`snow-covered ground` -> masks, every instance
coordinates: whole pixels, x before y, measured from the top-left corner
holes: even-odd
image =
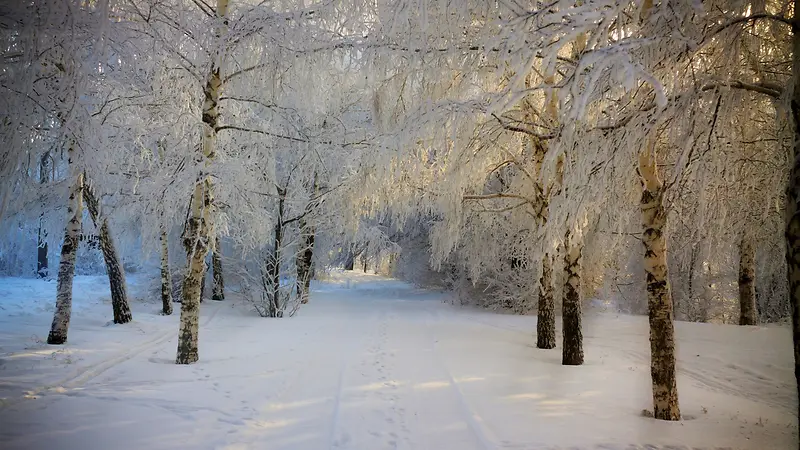
[[[374,276],[346,273],[317,285],[310,301],[294,318],[268,319],[257,317],[234,299],[202,303],[200,362],[189,366],[174,366],[178,315],[159,317],[157,300],[133,302],[134,323],[110,326],[111,309],[105,277],[76,277],[74,310],[68,345],[57,347],[44,344],[51,319],[55,282],[0,278],[0,449],[364,449],[424,449],[437,450],[578,448],[582,449],[687,448],[782,449],[797,447],[796,405],[790,332],[784,328],[678,323],[681,409],[687,420],[672,424],[643,417],[642,410],[650,406],[649,355],[646,318],[587,312],[584,321],[586,364],[577,368],[560,366],[560,350],[535,349],[535,317],[501,315],[443,304],[443,295]],[[131,295],[142,297],[145,280],[130,279]]]

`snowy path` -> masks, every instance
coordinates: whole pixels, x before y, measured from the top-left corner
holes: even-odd
[[[640,416],[650,401],[646,319],[593,313],[585,318],[587,364],[581,367],[560,367],[560,352],[534,349],[535,318],[501,315],[443,305],[442,296],[378,277],[348,274],[318,285],[309,304],[294,319],[260,319],[233,301],[203,303],[201,325],[201,362],[190,366],[172,365],[176,346],[177,316],[160,317],[154,303],[134,303],[135,323],[123,326],[106,326],[110,309],[100,276],[76,279],[76,309],[68,345],[60,349],[35,342],[33,335],[46,336],[50,318],[48,285],[30,280],[0,279],[0,449],[366,449],[483,450],[487,449],[796,448],[795,406],[790,335],[788,329],[678,324],[681,407],[688,420],[678,423],[657,422]]]

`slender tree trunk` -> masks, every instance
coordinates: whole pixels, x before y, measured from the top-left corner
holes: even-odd
[[[639,155],[639,171],[644,186],[640,205],[642,216],[643,234],[642,241],[645,249],[644,264],[646,275],[650,329],[651,365],[654,411],[654,418],[665,420],[680,420],[676,375],[675,346],[672,297],[668,278],[667,251],[666,239],[664,233],[667,215],[663,203],[663,186],[657,172],[655,148],[655,130],[653,130],[644,150]]]
[[[47,232],[42,227],[44,212],[41,212],[37,240],[37,278],[46,278],[48,275],[48,253]],[[48,150],[42,157],[40,161],[39,172],[40,184],[48,184],[50,177],[49,171],[50,153]],[[43,211],[47,205],[42,204]]]
[[[202,156],[205,168],[198,176],[191,201],[190,214],[184,232],[184,244],[188,257],[187,271],[182,290],[181,314],[176,364],[191,364],[199,359],[198,349],[199,317],[201,286],[205,272],[205,261],[209,248],[209,239],[213,234],[213,220],[215,211],[212,192],[213,188],[212,179],[206,172],[215,158],[218,120],[219,116],[218,104],[222,90],[222,80],[216,61],[212,66],[204,90],[204,100],[202,108],[203,135],[202,146]],[[217,0],[216,15],[219,20],[219,27],[216,31],[217,40],[221,39],[227,24],[226,20],[228,0]]]
[[[91,183],[87,182],[83,190],[83,197],[95,226],[99,228],[99,236],[100,246],[106,265],[111,294],[114,323],[119,324],[129,323],[132,319],[132,313],[128,302],[125,276],[119,256],[114,245],[107,218],[102,215],[99,202],[92,188]]]
[[[212,254],[213,280],[214,284],[213,287],[212,300],[224,300],[224,282],[222,265],[221,254],[221,245],[219,235],[215,239],[215,246]]]
[[[41,226],[42,221],[40,217],[40,222],[37,240],[37,278],[46,278],[48,275],[48,252],[47,233]]]
[[[353,246],[351,244],[348,249],[348,253],[347,253],[344,266],[345,270],[350,270],[350,271],[354,270],[355,260],[356,256],[353,250]]]
[[[66,343],[71,315],[73,279],[82,218],[82,201],[83,175],[79,174],[76,178],[75,184],[71,187],[68,203],[68,220],[65,230],[64,240],[62,246],[58,272],[56,304],[54,316],[47,341],[48,344],[59,345]]]
[[[368,262],[366,249],[363,254],[363,273],[365,273],[366,275],[368,268]]]
[[[582,365],[584,361],[582,330],[581,320],[580,275],[581,243],[570,242],[570,235],[567,231],[564,247],[565,278],[562,306],[563,336],[562,365]]]
[[[169,266],[168,235],[165,226],[162,221],[160,237],[161,249],[161,288],[162,310],[162,315],[170,315],[173,313],[172,302],[172,293],[171,276]]]
[[[739,281],[740,318],[739,325],[757,325],[758,321],[757,314],[755,290],[755,251],[751,237],[746,234],[742,238],[740,245],[739,274]]]
[[[285,207],[285,200],[286,190],[279,187],[277,188],[279,197],[278,210],[278,216],[274,231],[274,245],[272,255],[273,264],[271,276],[272,282],[272,289],[270,307],[268,311],[269,317],[282,317],[283,313],[283,305],[281,305],[280,278],[281,259],[282,255],[281,249],[284,231],[283,226]]]
[[[282,237],[283,231],[280,223],[275,225],[274,238],[275,245],[273,249],[272,256],[273,261],[271,277],[272,290],[270,306],[268,315],[273,318],[280,317],[281,310],[280,299],[280,262],[281,254],[280,247],[282,244]]]
[[[687,276],[688,290],[687,301],[686,305],[696,305],[695,298],[695,293],[694,280],[699,251],[697,245],[691,248],[690,260],[690,264]],[[683,317],[685,318],[686,306],[682,309],[684,313]],[[677,311],[678,307],[677,303],[673,306]],[[676,318],[676,312],[673,312],[673,318]]]
[[[300,242],[301,249],[297,256],[297,273],[298,277],[297,284],[297,293],[302,304],[307,304],[309,300],[311,275],[311,271],[313,260],[313,249],[315,238],[314,231],[307,223],[304,219],[299,219],[300,235],[301,233]]]
[[[537,330],[537,347],[541,349],[550,349],[555,348],[556,344],[554,300],[552,286],[552,265],[549,254],[545,254],[542,260],[542,271],[538,295]]]
[[[792,322],[795,368],[795,374],[798,392],[800,398],[800,0],[793,1],[792,41],[793,52],[792,65],[791,107],[794,135],[794,140],[792,149],[791,170],[787,188],[786,227],[786,245],[787,275],[789,287],[789,298],[792,314]],[[800,402],[798,402],[798,417],[800,417]]]

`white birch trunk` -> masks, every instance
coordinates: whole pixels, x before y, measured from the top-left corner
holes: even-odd
[[[176,364],[191,364],[199,359],[198,349],[199,315],[201,288],[205,271],[205,261],[209,248],[209,237],[213,235],[213,220],[214,210],[212,189],[213,185],[212,178],[202,171],[196,182],[191,201],[190,214],[184,236],[184,246],[187,250],[188,260],[186,275],[183,285],[178,347]],[[204,125],[202,147],[203,156],[207,168],[215,157],[216,147],[216,132],[219,114],[218,105],[222,87],[222,81],[219,68],[215,61],[209,74],[204,90],[204,98],[202,114],[202,121]],[[227,13],[228,0],[217,0],[216,15],[221,22],[220,27],[217,31],[217,38],[221,39],[225,26],[223,21]]]
[[[161,279],[161,289],[162,311],[162,315],[170,315],[173,313],[172,300],[172,291],[171,276],[169,266],[168,235],[162,220],[160,235],[161,253],[161,265],[160,269]]]
[[[68,203],[67,221],[58,272],[56,304],[54,315],[47,341],[48,344],[59,345],[64,344],[67,340],[69,326],[71,315],[73,278],[82,219],[82,201],[83,175],[79,174],[71,188]]]
[[[666,237],[664,235],[667,214],[663,205],[663,185],[658,176],[655,150],[656,132],[654,129],[639,157],[639,170],[643,186],[640,206],[642,217],[643,234],[642,241],[645,249],[644,264],[646,279],[650,328],[651,370],[654,410],[654,417],[663,420],[680,420],[676,375],[675,346],[672,297],[668,277]]]

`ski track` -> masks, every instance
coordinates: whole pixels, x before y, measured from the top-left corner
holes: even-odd
[[[787,385],[775,381],[761,375],[753,376],[755,372],[733,365],[727,366],[747,376],[736,379],[730,378],[724,379],[712,372],[699,367],[691,367],[687,364],[682,364],[678,362],[678,373],[686,376],[692,380],[696,386],[710,391],[741,398],[757,403],[764,404],[774,408],[784,409],[788,413],[794,413],[797,407],[789,401],[779,397],[774,399],[762,392],[755,394],[749,391],[756,384],[763,384],[767,381],[771,381],[770,386],[778,390],[782,389],[787,390],[792,389]],[[647,353],[630,349],[623,349],[622,352],[632,361],[649,367],[650,361]],[[594,346],[619,351],[621,348],[602,344],[594,344]]]
[[[42,386],[29,390],[21,397],[10,399],[0,402],[0,411],[30,399],[35,399],[52,392],[57,392],[63,389],[74,390],[80,388],[109,370],[114,368],[136,357],[149,350],[159,346],[170,340],[177,333],[171,329],[160,333],[155,337],[126,350],[119,352],[107,359],[85,366],[69,377],[54,383]],[[220,304],[200,326],[205,327],[215,318],[222,306]]]
[[[329,449],[336,449],[340,447],[340,443],[337,437],[337,433],[340,427],[341,408],[342,400],[345,395],[345,383],[347,374],[355,354],[361,343],[359,340],[351,336],[347,350],[342,356],[337,376],[336,389],[333,399],[333,403],[330,416],[330,428],[327,441]]]
[[[738,397],[758,403],[762,403],[771,407],[784,409],[789,413],[795,413],[796,405],[781,396],[775,395],[775,399],[761,391],[757,394],[752,393],[751,389],[756,385],[770,384],[776,391],[794,389],[787,384],[776,381],[758,372],[733,364],[728,364],[727,367],[743,375],[736,378],[729,377],[722,378],[711,371],[698,367],[691,366],[678,361],[677,367],[678,373],[686,376],[694,381],[696,386],[714,392]],[[615,345],[602,344],[585,335],[583,341],[591,341],[590,346],[608,349],[623,353],[632,361],[649,367],[650,362],[649,353],[626,348],[629,343],[619,343]],[[470,318],[469,323],[473,323],[512,334],[522,334],[528,336],[526,332],[505,326],[488,323],[476,318]],[[535,329],[530,332],[535,334]]]
[[[438,339],[436,334],[435,327],[430,325],[429,319],[426,324],[430,335],[430,344],[435,356],[435,359],[448,381],[451,389],[457,398],[461,414],[467,423],[470,430],[473,434],[484,450],[494,450],[499,448],[499,439],[484,425],[484,421],[481,417],[474,409],[470,407],[467,400],[452,373],[447,367],[445,360],[439,353],[437,347]],[[438,324],[440,321],[439,311],[428,311],[435,320],[433,321]]]

